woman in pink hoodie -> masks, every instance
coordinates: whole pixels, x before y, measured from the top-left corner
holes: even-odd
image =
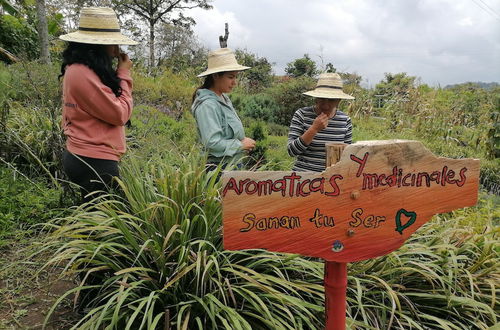
[[[132,63],[127,55],[121,52],[118,45],[127,44],[136,44],[136,42],[121,34],[117,16],[111,8],[91,7],[82,9],[78,31],[61,36],[61,40],[70,41],[64,51],[60,77],[63,77],[63,101],[62,126],[66,139],[66,149],[63,153],[63,167],[70,181],[80,186],[84,203],[91,200],[97,196],[91,193],[98,191],[109,191],[115,177],[119,176],[118,162],[126,150],[125,135],[125,125],[131,117],[133,104],[132,99],[132,80],[130,74]],[[117,69],[113,69],[113,57],[118,59]]]

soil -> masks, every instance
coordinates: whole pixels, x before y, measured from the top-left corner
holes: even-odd
[[[46,255],[41,255],[29,258],[37,250],[37,242],[40,238],[28,238],[24,237],[20,240],[15,238],[11,239],[0,247],[0,329],[42,329],[46,316],[56,301],[66,292],[76,286],[73,280],[68,278],[61,278],[61,268],[51,268],[41,270],[44,263],[47,259]],[[44,329],[69,329],[81,316],[73,308],[73,295],[69,295],[56,308],[47,323]]]

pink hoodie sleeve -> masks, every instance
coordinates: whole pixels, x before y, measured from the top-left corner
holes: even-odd
[[[91,115],[109,124],[117,126],[123,126],[130,119],[133,106],[132,93],[132,80],[129,69],[120,69],[116,72],[121,79],[120,85],[123,91],[120,96],[116,97],[112,90],[101,82],[98,76],[92,70],[92,74],[82,74],[80,79],[74,79],[75,85],[73,91],[77,91],[73,96],[82,109]]]

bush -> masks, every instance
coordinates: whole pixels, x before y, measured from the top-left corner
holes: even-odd
[[[247,163],[247,167],[257,169],[267,162],[266,158],[267,144],[267,133],[265,129],[265,123],[259,121],[253,123],[249,130],[248,136],[256,141],[255,148],[250,152]]]
[[[56,177],[62,177],[62,168],[60,160],[60,156],[64,143],[60,126],[61,120],[61,98],[56,65],[45,65],[37,63],[20,63],[0,68],[0,76],[10,78],[2,80],[1,84],[8,84],[2,94],[3,104],[0,142],[2,146],[2,156],[5,160],[14,164],[24,173],[33,177],[41,175],[51,179],[53,183],[57,186]]]
[[[267,91],[277,105],[272,114],[271,121],[280,125],[289,126],[293,115],[299,108],[314,104],[313,103],[313,98],[301,94],[304,92],[313,89],[315,85],[315,80],[309,77],[304,76],[293,79],[286,79],[282,82],[277,83],[272,87],[267,90]]]
[[[153,107],[141,105],[134,108],[131,120],[132,125],[127,131],[127,142],[129,150],[125,155],[125,159],[132,157],[138,157],[146,160],[161,154],[165,155],[164,150],[177,150],[184,154],[190,153],[194,147],[198,146],[198,135],[195,121],[193,117],[190,113],[186,113],[180,120],[176,120]],[[177,155],[172,157],[172,161],[179,162]]]
[[[264,121],[268,121],[272,119],[274,113],[278,112],[278,106],[272,97],[266,94],[254,94],[248,95],[237,93],[231,93],[230,96],[234,107],[241,115]]]
[[[27,23],[25,19],[7,15],[0,15],[0,47],[4,48],[19,57],[30,60],[38,58],[39,52],[39,46],[37,32],[34,28]]]
[[[184,113],[190,111],[192,96],[196,88],[192,82],[178,74],[172,73],[169,69],[165,69],[164,71],[153,77],[147,75],[143,72],[136,70],[133,75],[134,83],[134,89],[133,93],[135,106],[144,105],[153,107],[177,120],[182,117]]]
[[[93,306],[73,328],[162,328],[168,325],[175,329],[239,328],[246,329],[317,329],[323,327],[323,263],[293,255],[283,255],[260,250],[244,251],[223,251],[220,233],[222,210],[215,175],[205,176],[203,169],[204,159],[192,155],[183,159],[178,167],[164,162],[131,162],[124,168],[122,185],[125,197],[103,200],[93,209],[75,209],[73,215],[50,222],[51,233],[41,251],[53,251],[54,255],[48,264],[65,265],[65,273],[86,275],[95,272],[107,274],[97,286],[80,285],[66,294],[94,289]],[[394,327],[424,329],[451,328],[482,329],[497,323],[495,285],[498,274],[499,253],[495,247],[498,237],[498,202],[482,199],[478,206],[438,216],[426,224],[399,249],[386,256],[352,264],[349,271],[347,324],[352,327],[385,329]]]
[[[73,328],[161,329],[171,327],[175,329],[215,329],[224,328],[247,329],[312,329],[320,327],[323,319],[322,286],[313,282],[320,282],[322,263],[311,263],[298,256],[283,257],[266,251],[226,251],[222,250],[220,196],[214,175],[206,176],[204,172],[204,159],[194,155],[182,159],[178,168],[164,162],[129,162],[122,170],[124,199],[118,198],[100,202],[93,210],[78,209],[71,216],[51,222],[52,233],[41,251],[55,251],[48,264],[64,264],[67,272],[81,274],[82,279],[87,274],[99,272],[105,277],[95,288],[83,283],[65,294],[93,290],[91,308]]]
[[[34,182],[11,169],[0,165],[0,245],[2,245],[2,239],[6,237],[17,229],[26,229],[35,224],[46,222],[57,214],[53,209],[59,205],[60,191],[52,188],[47,188],[46,182]]]

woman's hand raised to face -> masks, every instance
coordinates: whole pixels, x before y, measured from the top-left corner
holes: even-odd
[[[122,68],[130,70],[131,69],[133,64],[131,60],[129,59],[128,55],[124,53],[120,53],[118,57],[118,69]]]
[[[255,144],[256,144],[255,140],[254,140],[250,138],[246,137],[241,140],[242,145],[242,149],[246,151],[250,151],[255,148]]]
[[[312,127],[316,132],[318,132],[322,130],[328,126],[328,122],[329,120],[328,116],[324,113],[320,113],[313,122]]]

